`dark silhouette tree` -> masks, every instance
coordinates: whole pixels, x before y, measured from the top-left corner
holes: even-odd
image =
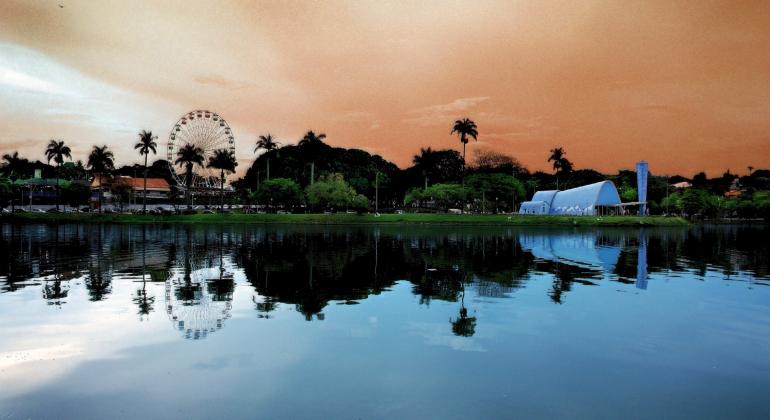
[[[151,151],[155,155],[157,144],[155,141],[158,137],[153,135],[152,131],[142,130],[139,134],[139,141],[135,144],[134,148],[139,151],[140,155],[144,156],[144,169],[143,176],[144,180],[143,189],[143,205],[142,212],[146,213],[147,184],[148,166],[148,156]]]
[[[425,149],[421,149],[421,153],[412,159],[415,165],[413,171],[418,171],[424,182],[426,189],[429,179],[433,184],[437,183],[454,181],[459,179],[462,172],[463,166],[462,158],[457,151],[448,149],[442,150],[434,150],[429,148]]]
[[[316,134],[313,130],[309,130],[298,143],[299,146],[310,146],[322,144],[327,137],[325,133]]]
[[[311,169],[310,184],[314,184],[314,176],[313,169],[315,166],[315,159],[316,153],[321,147],[324,143],[322,142],[327,138],[325,133],[316,134],[314,131],[310,130],[303,137],[299,142],[298,146],[311,151],[311,155],[314,157],[311,163]]]
[[[566,153],[562,147],[558,147],[550,150],[550,155],[548,159],[549,162],[553,162],[552,164],[555,172],[557,183],[557,188],[558,190],[559,179],[559,175],[567,174],[571,172],[573,168],[572,162],[566,158]]]
[[[98,177],[99,189],[98,201],[99,203],[99,212],[102,213],[103,187],[102,185],[103,175],[108,173],[114,169],[114,156],[105,144],[104,146],[93,146],[88,158],[88,166],[94,174]]]
[[[4,154],[2,159],[6,162],[3,166],[3,174],[13,181],[21,177],[24,173],[25,168],[29,165],[29,161],[27,159],[20,157],[19,153],[16,151],[11,154]],[[10,200],[11,208],[11,212],[15,211],[15,203],[12,195]],[[13,194],[13,184],[10,188],[10,193]]]
[[[16,151],[11,154],[4,154],[2,159],[6,162],[3,168],[3,173],[10,178],[17,177],[21,176],[24,168],[29,164],[28,160],[20,157],[19,153]]]
[[[478,132],[477,128],[476,123],[468,118],[464,118],[455,121],[451,134],[457,133],[463,146],[463,165],[465,165],[466,157],[466,147],[470,137],[477,141]]]
[[[65,157],[71,159],[71,151],[70,147],[66,146],[62,140],[51,139],[45,151],[48,162],[52,160],[57,164],[56,175],[56,209],[59,210],[60,192],[59,179],[62,165]]]
[[[221,198],[220,211],[224,213],[224,194],[225,172],[232,173],[234,172],[237,165],[237,162],[234,155],[230,150],[224,149],[219,149],[213,152],[215,153],[209,159],[207,166],[208,167],[220,170],[220,194]]]
[[[192,198],[191,190],[194,164],[203,167],[204,163],[204,151],[199,147],[188,143],[178,150],[175,165],[181,166],[185,167],[186,173],[185,185],[186,189],[185,193],[188,206],[188,210],[192,208],[191,196]]]
[[[279,148],[280,145],[272,135],[268,133],[267,135],[260,135],[256,144],[254,152],[256,153],[260,150],[265,150],[266,155],[270,152]],[[270,181],[270,157],[265,155],[266,163],[266,179]]]
[[[420,154],[413,156],[413,163],[420,171],[424,179],[424,189],[428,189],[428,176],[435,168],[437,161],[435,152],[429,147],[420,149]]]

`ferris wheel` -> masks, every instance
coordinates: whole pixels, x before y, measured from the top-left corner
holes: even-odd
[[[222,149],[235,153],[235,140],[231,129],[226,121],[219,114],[206,110],[196,110],[188,113],[181,117],[173,127],[169,136],[167,151],[167,158],[173,178],[179,187],[186,188],[188,184],[186,171],[174,164],[178,151],[187,144],[191,144],[203,150],[204,162],[203,166],[194,165],[192,180],[188,183],[192,189],[212,189],[221,187],[217,171],[205,167],[209,157],[213,155],[215,150]]]

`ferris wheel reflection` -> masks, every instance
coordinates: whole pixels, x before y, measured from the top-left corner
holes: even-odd
[[[226,320],[230,318],[235,287],[233,272],[236,267],[229,257],[224,257],[222,250],[222,238],[220,238],[218,258],[206,251],[206,247],[197,247],[188,235],[181,264],[171,269],[170,274],[165,283],[165,292],[166,312],[175,329],[186,339],[199,340],[223,328]]]

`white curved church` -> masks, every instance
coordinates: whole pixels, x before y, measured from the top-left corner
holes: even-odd
[[[523,202],[518,213],[523,214],[579,215],[595,215],[601,213],[601,207],[618,207],[621,203],[620,197],[614,184],[609,180],[562,191],[552,190],[536,192],[531,201]]]

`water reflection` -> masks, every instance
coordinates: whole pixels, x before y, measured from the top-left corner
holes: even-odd
[[[640,290],[648,289],[649,274],[661,272],[674,279],[679,272],[703,276],[708,268],[720,272],[724,280],[766,285],[768,278],[766,228],[700,227],[689,229],[649,229],[561,230],[465,229],[318,227],[139,226],[74,224],[70,225],[3,225],[0,240],[0,292],[12,293],[26,287],[41,287],[41,297],[54,308],[66,304],[73,289],[84,287],[91,302],[109,300],[116,281],[131,281],[136,283],[131,299],[139,320],[144,320],[163,307],[173,327],[186,339],[202,339],[223,328],[231,315],[234,293],[249,293],[258,318],[267,319],[282,305],[291,306],[308,321],[325,320],[324,309],[331,304],[355,304],[373,295],[387,293],[398,281],[408,281],[419,305],[429,306],[433,300],[457,302],[457,315],[449,319],[451,331],[461,337],[474,336],[477,326],[474,303],[465,301],[469,289],[480,299],[506,299],[534,279],[546,278],[552,283],[546,297],[556,304],[564,304],[574,287],[595,286],[610,282],[633,285]],[[164,283],[163,295],[157,295],[147,284]]]

